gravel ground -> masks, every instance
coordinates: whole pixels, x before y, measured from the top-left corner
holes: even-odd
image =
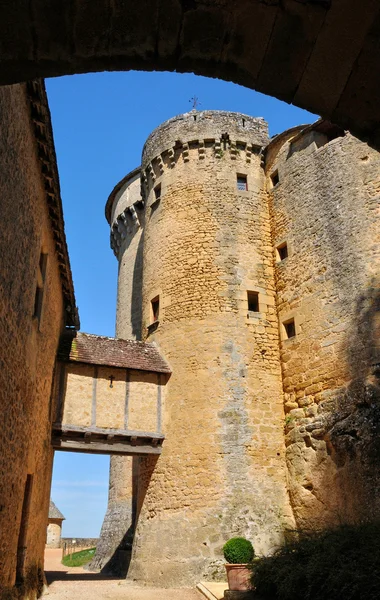
[[[105,578],[101,573],[90,573],[79,567],[66,567],[61,564],[62,550],[47,549],[45,555],[45,572],[49,585],[48,589],[44,594],[47,600],[171,600],[201,600],[201,595],[194,589],[171,589],[139,587],[133,581]]]

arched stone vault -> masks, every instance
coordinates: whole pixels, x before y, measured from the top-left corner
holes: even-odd
[[[35,78],[108,70],[162,70],[188,72],[230,80],[310,110],[346,128],[375,145],[380,145],[380,75],[380,21],[378,0],[245,0],[106,0],[29,0],[15,0],[2,4],[0,11],[0,84],[8,84]]]

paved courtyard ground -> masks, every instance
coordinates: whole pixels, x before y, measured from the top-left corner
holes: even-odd
[[[43,597],[47,600],[202,600],[201,594],[194,589],[170,589],[139,587],[134,583],[123,579],[107,578],[99,573],[90,573],[79,567],[66,567],[61,564],[62,550],[48,549],[45,553],[45,572],[49,586]]]

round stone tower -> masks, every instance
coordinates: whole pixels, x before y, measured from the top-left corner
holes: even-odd
[[[141,170],[141,198],[134,195],[132,177],[122,181],[111,196],[107,209],[112,228],[113,246],[119,260],[119,281],[117,335],[124,337],[134,336],[157,344],[172,368],[172,375],[164,390],[162,427],[165,438],[162,454],[156,462],[149,458],[134,459],[136,527],[129,576],[159,585],[187,585],[216,574],[223,561],[221,546],[229,538],[240,534],[251,539],[258,553],[268,552],[281,541],[283,531],[292,521],[287,495],[283,432],[284,418],[269,211],[262,160],[262,149],[268,142],[267,125],[263,119],[222,111],[193,111],[167,121],[151,134],[144,147]]]

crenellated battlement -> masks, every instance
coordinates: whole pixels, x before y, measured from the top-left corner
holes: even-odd
[[[179,115],[163,123],[152,132],[145,143],[142,154],[142,169],[144,170],[152,159],[162,154],[169,149],[194,141],[205,140],[220,140],[224,134],[228,134],[231,140],[239,141],[260,146],[264,146],[269,142],[268,127],[266,120],[239,113],[226,111],[194,111]]]
[[[110,236],[110,245],[116,257],[119,258],[119,253],[123,243],[127,241],[128,237],[132,236],[143,224],[143,217],[141,209],[142,209],[144,205],[143,201],[138,201],[129,206],[121,213],[117,216],[112,225]]]
[[[160,154],[152,158],[141,171],[141,197],[145,201],[150,191],[160,177],[164,175],[165,171],[174,169],[179,162],[188,163],[192,160],[204,161],[208,159],[229,159],[235,162],[239,156],[249,165],[253,156],[260,155],[263,151],[264,146],[257,143],[252,143],[245,141],[240,138],[232,139],[228,133],[224,133],[218,138],[211,139],[207,138],[186,141],[186,142],[177,141],[174,146],[165,150]]]

